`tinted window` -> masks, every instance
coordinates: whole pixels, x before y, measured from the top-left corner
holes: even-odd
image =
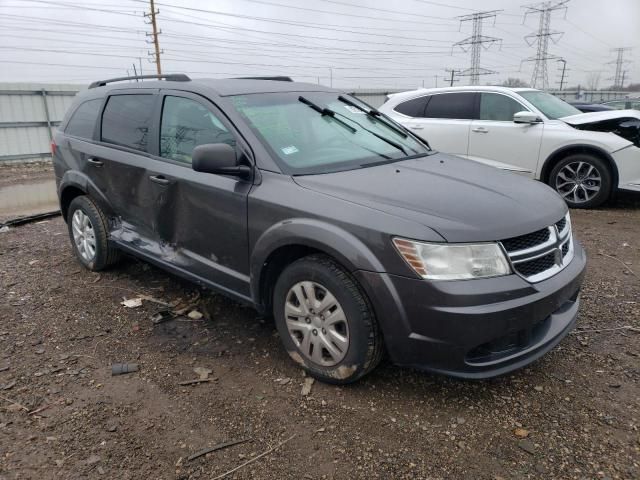
[[[160,156],[187,163],[191,163],[193,150],[197,145],[216,143],[226,143],[234,147],[235,141],[233,136],[217,117],[208,108],[193,100],[180,97],[166,96],[164,102],[161,124],[160,143]]]
[[[102,102],[102,99],[94,99],[82,103],[75,111],[68,122],[65,131],[67,134],[83,138],[91,139],[93,136],[95,126],[99,113]]]
[[[518,102],[511,98],[504,95],[493,93],[481,93],[479,119],[482,120],[507,121],[513,121],[514,114],[521,111],[525,111],[528,110]]]
[[[468,92],[462,93],[450,93],[433,95],[426,109],[425,117],[430,118],[470,119],[473,118],[474,103],[475,93]]]
[[[139,150],[146,151],[148,139],[148,131],[152,119],[155,96],[138,94],[130,95],[114,95],[109,98],[102,119],[102,132],[101,137],[103,141]]]
[[[425,96],[406,101],[397,105],[394,110],[405,115],[412,117],[424,117],[425,108],[427,104],[430,97],[429,96]]]

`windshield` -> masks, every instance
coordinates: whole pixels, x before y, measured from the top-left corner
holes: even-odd
[[[532,104],[548,118],[553,120],[564,117],[583,113],[581,111],[562,100],[550,94],[540,91],[533,90],[531,91],[523,91],[517,92],[523,97]]]
[[[366,113],[370,107],[353,97],[346,97],[349,101],[363,107],[366,111],[340,101],[338,93],[319,92],[292,92],[263,94],[241,95],[230,98],[236,109],[272,154],[285,172],[295,175],[324,173],[361,168],[384,162],[390,162],[431,153],[427,145],[414,138],[401,127],[386,117],[382,120]],[[388,128],[391,122],[396,128]]]

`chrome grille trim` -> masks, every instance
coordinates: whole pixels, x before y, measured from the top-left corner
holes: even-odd
[[[572,261],[574,254],[574,250],[569,212],[565,217],[561,220],[548,227],[549,233],[549,237],[546,241],[534,246],[519,250],[508,251],[501,242],[502,247],[506,253],[512,269],[515,273],[529,282],[534,283],[545,280],[555,275],[565,268]],[[553,266],[537,273],[526,275],[520,272],[519,266],[527,272],[532,269],[524,269],[525,265],[549,255],[552,253],[555,255],[555,262]],[[567,248],[566,254],[563,255],[563,249]],[[561,231],[557,228],[559,226],[563,227]]]

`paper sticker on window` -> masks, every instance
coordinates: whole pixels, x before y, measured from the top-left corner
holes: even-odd
[[[365,114],[365,112],[351,105],[344,105],[344,107],[352,113],[357,114]]]
[[[292,145],[290,146],[289,146],[281,148],[281,151],[286,155],[290,155],[298,152],[299,151],[298,148]]]

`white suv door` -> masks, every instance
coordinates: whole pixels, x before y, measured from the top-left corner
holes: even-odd
[[[535,177],[544,127],[544,123],[526,124],[514,123],[513,118],[514,113],[529,110],[514,98],[500,93],[490,92],[480,92],[479,110],[478,119],[471,121],[469,137],[468,158],[500,168]]]
[[[435,150],[464,157],[467,157],[470,124],[473,116],[475,93],[471,92],[453,92],[451,93],[438,93],[415,98],[399,104],[395,107],[392,115],[395,120],[412,130],[416,134],[425,139]]]

